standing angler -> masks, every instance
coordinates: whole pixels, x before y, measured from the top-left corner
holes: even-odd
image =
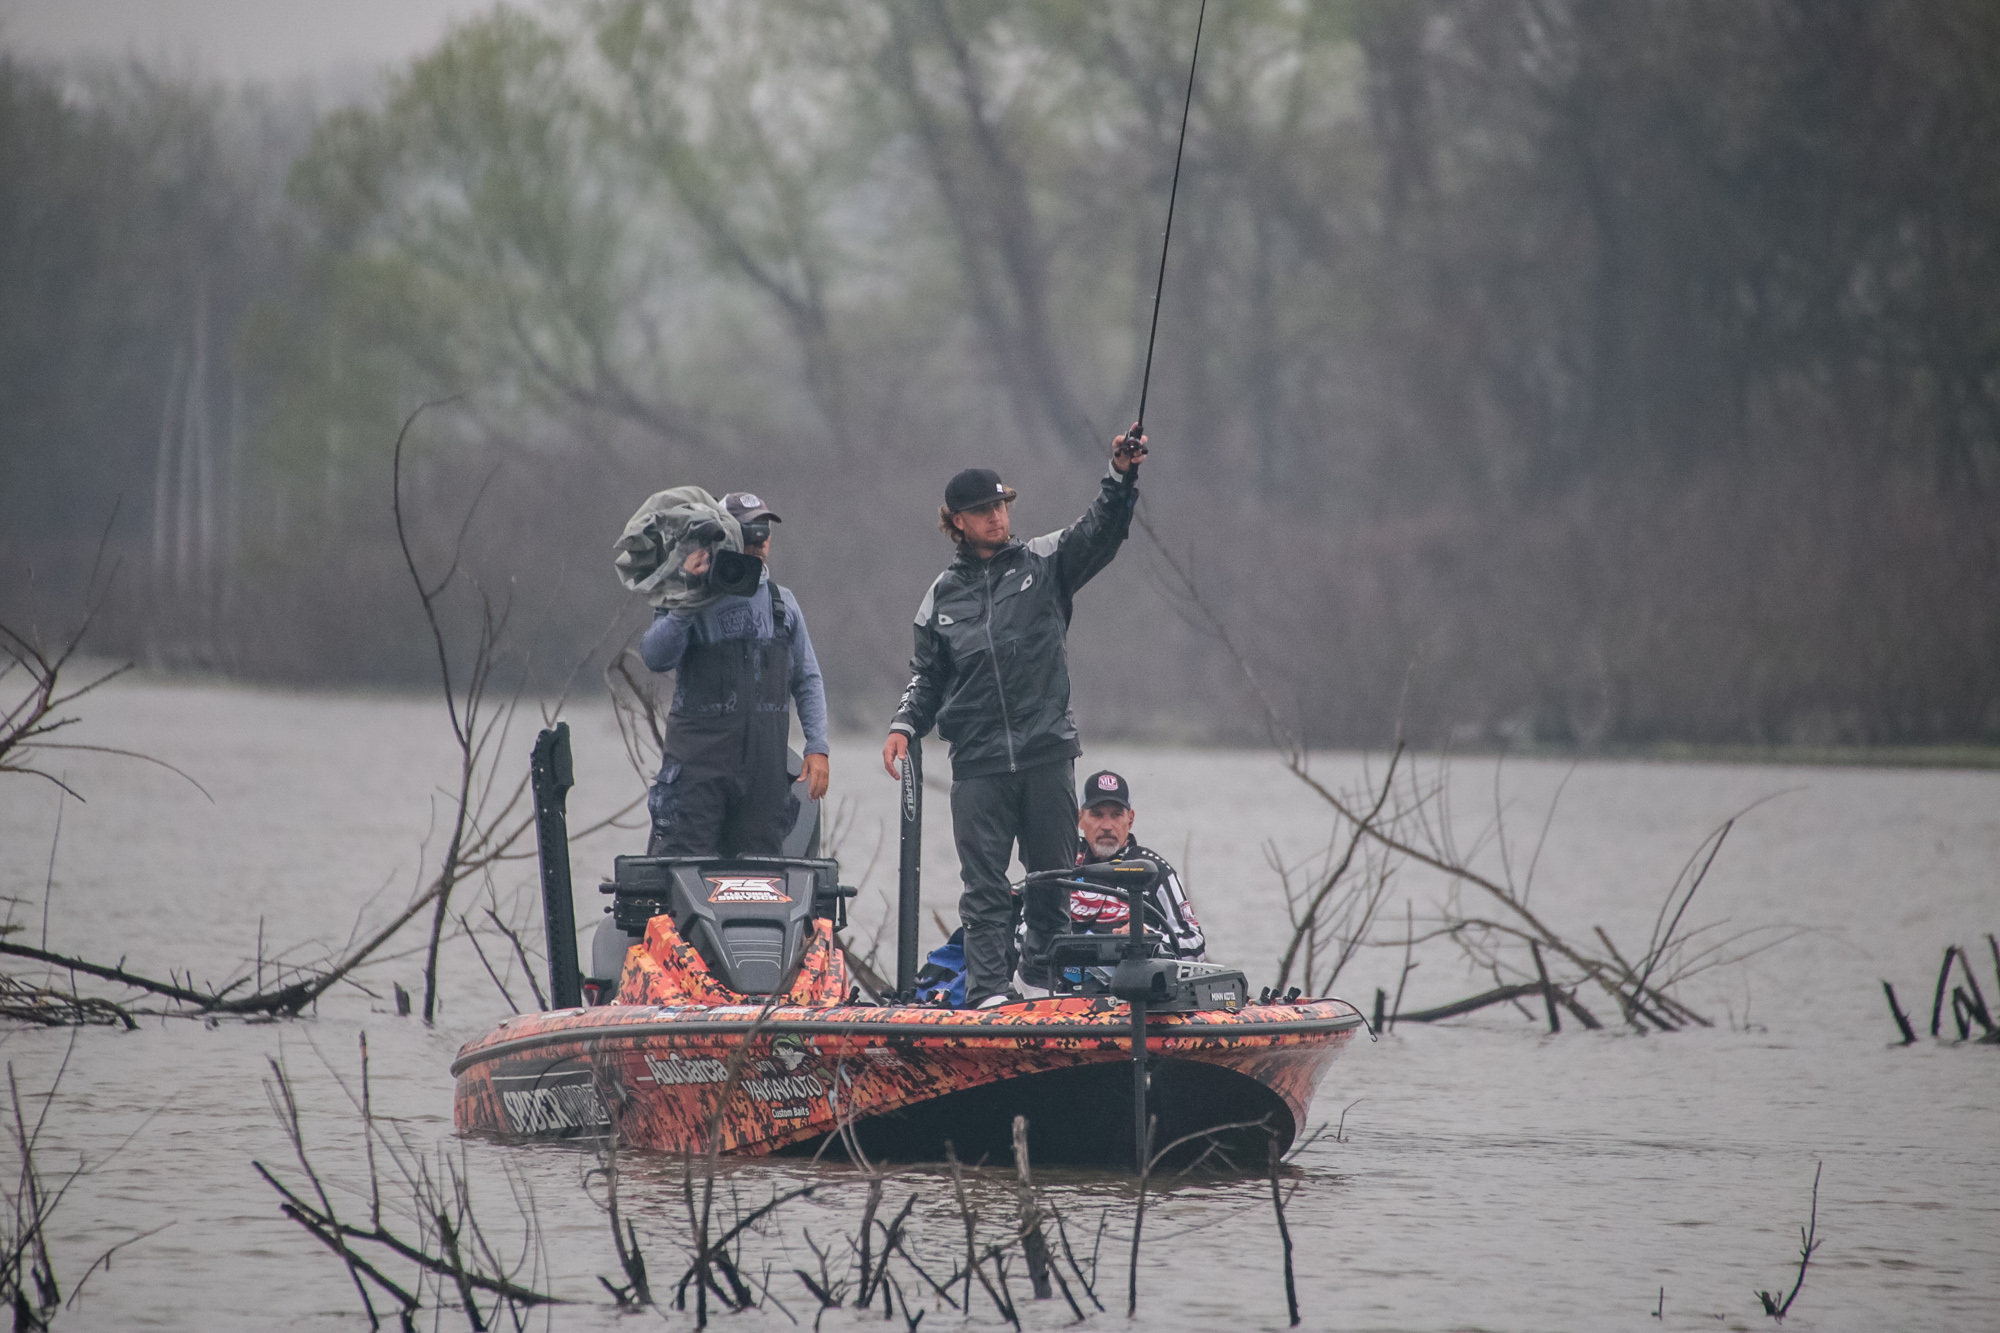
[[[1136,427],[1114,441],[1110,470],[1091,509],[1067,528],[1021,543],[1011,537],[1009,507],[1017,495],[990,469],[968,468],[948,482],[939,526],[959,549],[955,560],[934,582],[917,610],[912,675],[883,749],[884,766],[894,778],[911,742],[935,726],[952,749],[951,811],[963,885],[960,907],[968,968],[967,1005],[992,1005],[1012,1000],[1014,909],[1007,871],[1015,843],[1029,872],[1075,865],[1077,828],[1073,760],[1082,752],[1071,711],[1065,647],[1075,591],[1109,564],[1128,533],[1147,441]],[[1027,894],[1025,980],[1045,985],[1048,942],[1066,920],[1060,887],[1038,885]]]

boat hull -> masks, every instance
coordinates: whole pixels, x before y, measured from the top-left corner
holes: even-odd
[[[1129,1009],[1104,999],[1059,998],[982,1011],[907,1006],[616,1005],[521,1016],[465,1047],[454,1065],[458,1130],[512,1138],[551,1139],[600,1136],[616,1121],[625,1143],[671,1152],[698,1151],[713,1132],[719,1151],[749,1155],[811,1150],[830,1132],[850,1124],[868,1155],[893,1160],[935,1160],[948,1139],[965,1160],[1005,1156],[1014,1115],[1029,1117],[1031,1151],[1038,1162],[1120,1166],[1132,1160]],[[1154,1017],[1147,1027],[1156,1145],[1225,1125],[1255,1122],[1216,1139],[1224,1153],[1260,1161],[1274,1135],[1281,1149],[1293,1142],[1328,1064],[1363,1025],[1358,1011],[1338,999]]]

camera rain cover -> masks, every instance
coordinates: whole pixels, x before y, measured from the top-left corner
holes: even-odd
[[[656,609],[696,610],[714,601],[725,592],[704,577],[689,578],[683,570],[687,559],[696,549],[710,549],[712,561],[721,550],[740,554],[742,546],[741,526],[714,496],[699,486],[682,486],[650,495],[628,522],[614,547],[616,572],[624,587],[645,596]]]

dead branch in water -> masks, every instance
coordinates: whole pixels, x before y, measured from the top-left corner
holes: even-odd
[[[373,1328],[381,1325],[375,1297],[388,1300],[403,1329],[414,1329],[414,1313],[429,1299],[434,1308],[460,1308],[472,1329],[485,1329],[490,1316],[560,1302],[522,1281],[519,1268],[501,1263],[473,1209],[469,1177],[462,1160],[454,1162],[444,1149],[438,1155],[439,1170],[405,1141],[388,1136],[372,1113],[365,1035],[362,1039],[361,1111],[367,1148],[369,1219],[367,1226],[342,1219],[332,1201],[331,1192],[308,1151],[298,1099],[283,1063],[271,1058],[267,1091],[274,1114],[285,1132],[312,1198],[290,1187],[260,1161],[251,1166],[280,1195],[280,1210],[343,1262]],[[415,1241],[390,1229],[383,1219],[382,1186],[375,1153],[379,1144],[405,1184],[405,1196],[396,1208],[417,1227]],[[414,1291],[385,1274],[363,1246],[412,1262],[419,1268]],[[530,1195],[519,1215],[528,1232],[522,1253],[537,1253],[538,1224]],[[525,1182],[516,1182],[517,1199],[525,1189]]]
[[[1297,888],[1274,843],[1267,844],[1267,861],[1279,875],[1293,935],[1279,960],[1273,991],[1284,992],[1303,949],[1304,956],[1300,983],[1306,995],[1323,995],[1366,941],[1394,877],[1394,865],[1366,835],[1365,825],[1354,825],[1347,834],[1345,847],[1336,861],[1333,854],[1340,841],[1338,829],[1322,855],[1320,870]],[[1395,787],[1396,772],[1405,750],[1399,743],[1390,758],[1387,771],[1368,808],[1367,821],[1379,819]],[[1358,852],[1362,854],[1362,874],[1358,881],[1347,882]],[[1334,954],[1323,973],[1319,968],[1319,955],[1331,944]]]
[[[1917,1038],[1911,1026],[1909,1019],[1900,1006],[1891,983],[1884,979],[1881,983],[1894,1019],[1902,1036],[1902,1044],[1906,1046],[1915,1043]]]
[[[1935,984],[1930,1030],[1932,1038],[1942,1037],[1941,1023],[1948,986],[1950,992],[1952,1016],[1959,1042],[1971,1040],[1973,1024],[1977,1024],[1984,1034],[1977,1040],[1989,1044],[2000,1044],[2000,1029],[1987,1005],[1983,989],[1971,967],[1970,952],[1955,945],[1947,945]],[[1893,987],[1884,979],[1882,985],[1905,1046],[1915,1043],[1916,1036],[1909,1018],[1898,1004]],[[1986,936],[1994,962],[1996,982],[2000,982],[2000,942],[1990,933]],[[1954,961],[1958,964],[1963,981],[1962,985],[1949,985]]]
[[[1128,1262],[1128,1319],[1136,1314],[1138,1278],[1137,1274],[1150,1177],[1159,1164],[1182,1146],[1204,1138],[1209,1139],[1211,1150],[1220,1142],[1219,1136],[1234,1130],[1261,1129],[1271,1132],[1267,1116],[1254,1120],[1214,1125],[1179,1137],[1144,1156],[1140,1176]],[[1149,1117],[1147,1132],[1147,1147],[1151,1150],[1158,1117]],[[1192,1170],[1210,1155],[1205,1151],[1187,1170]]]
[[[139,760],[179,776],[212,802],[212,795],[185,771],[158,758],[118,747],[78,743],[55,739],[81,720],[67,710],[80,699],[132,669],[129,663],[114,667],[73,686],[64,684],[63,671],[71,665],[102,605],[117,567],[105,570],[103,561],[118,510],[115,504],[98,543],[86,585],[83,612],[77,625],[51,646],[32,624],[23,630],[0,621],[0,690],[20,690],[11,702],[0,703],[0,776],[9,773],[41,778],[81,802],[85,798],[63,778],[42,767],[44,756],[62,753],[95,753]]]
[[[1012,1141],[1017,1172],[1019,1213],[1019,1234],[1035,1299],[1050,1299],[1053,1294],[1050,1278],[1049,1254],[1032,1180],[1028,1145],[1026,1116],[1015,1115],[1012,1126]]]
[[[6,1068],[8,1099],[5,1112],[17,1162],[12,1182],[0,1188],[0,1309],[12,1310],[15,1333],[40,1333],[48,1328],[59,1309],[75,1309],[91,1276],[101,1268],[109,1269],[114,1254],[163,1230],[172,1223],[133,1234],[109,1246],[88,1265],[65,1299],[48,1235],[51,1220],[73,1185],[107,1161],[106,1157],[90,1163],[79,1156],[76,1166],[56,1181],[45,1177],[39,1155],[41,1139],[75,1048],[75,1034],[43,1096],[41,1108],[31,1122],[25,1113],[21,1091],[11,1061]],[[150,1115],[106,1156],[120,1152],[151,1121]]]
[[[403,512],[401,484],[404,450],[409,430],[425,411],[454,400],[450,398],[418,405],[401,424],[392,452],[392,510],[400,551],[420,600],[437,659],[446,709],[459,759],[446,846],[430,892],[432,920],[424,970],[423,1020],[427,1025],[435,1021],[438,953],[454,887],[481,860],[490,840],[499,839],[503,848],[524,835],[532,820],[518,814],[525,782],[517,783],[498,815],[483,820],[474,794],[482,800],[491,792],[492,779],[481,782],[482,759],[503,740],[519,696],[499,708],[491,718],[485,716],[488,693],[509,614],[507,608],[497,609],[483,588],[478,588],[479,627],[471,662],[462,682],[455,678],[448,641],[438,616],[439,601],[460,573],[460,551],[485,489],[483,484],[466,511],[446,569],[434,582],[426,582],[412,551]],[[512,824],[504,833],[500,824]]]
[[[1760,1290],[1756,1293],[1766,1314],[1780,1321],[1787,1315],[1802,1287],[1810,1259],[1821,1242],[1816,1241],[1816,1221],[1817,1195],[1823,1164],[1816,1164],[1809,1226],[1801,1229],[1801,1254],[1797,1276],[1791,1292],[1780,1303],[1776,1293]]]
[[[734,1222],[716,1233],[715,1180],[718,1168],[723,1111],[740,1088],[752,1047],[764,1031],[783,997],[774,997],[764,1005],[728,1059],[724,1079],[708,1109],[700,1152],[683,1154],[682,1191],[690,1238],[691,1260],[675,1285],[674,1309],[685,1310],[689,1287],[694,1287],[697,1327],[707,1327],[708,1299],[712,1293],[729,1311],[746,1309],[756,1304],[756,1296],[730,1249],[787,1202],[812,1196],[819,1186],[810,1184],[781,1193],[774,1190],[771,1200],[745,1214],[739,1208]],[[700,1189],[696,1188],[697,1161],[700,1173]]]
[[[643,784],[653,782],[665,747],[668,706],[661,696],[660,681],[629,647],[618,653],[604,669],[604,678],[620,738],[630,766]]]
[[[44,1330],[62,1303],[62,1292],[48,1248],[47,1227],[52,1215],[68,1189],[82,1173],[82,1166],[53,1188],[43,1179],[35,1154],[55,1085],[31,1128],[25,1115],[11,1061],[7,1067],[10,1121],[18,1165],[15,1183],[5,1191],[6,1211],[0,1217],[0,1302],[14,1311],[16,1330]],[[59,1070],[54,1084],[59,1085],[63,1071]]]
[[[885,976],[878,960],[882,940],[895,918],[894,907],[885,893],[882,897],[882,908],[864,946],[836,934],[836,944],[842,950],[848,969],[863,992],[876,1002],[886,1002],[894,993],[894,984]],[[854,822],[852,807],[846,797],[837,806],[829,828],[822,837],[822,855],[838,858]],[[852,883],[858,893],[866,888],[879,863],[886,836],[884,824],[878,820],[872,849],[865,867]]]
[[[1458,1016],[1497,1004],[1504,1003],[1526,996],[1535,996],[1544,993],[1539,982],[1504,986],[1464,1000],[1426,1010],[1393,1014],[1390,1021],[1428,1023]]]
[[[1977,1021],[1988,1036],[1995,1033],[1996,1029],[1982,990],[1970,964],[1968,951],[1961,949],[1957,951],[1961,974],[1965,982],[1965,1006],[1968,1016]]]
[[[618,1156],[621,1144],[625,1093],[601,1047],[593,1052],[593,1084],[609,1121],[606,1133],[598,1143],[598,1162],[585,1176],[586,1189],[593,1180],[602,1184],[604,1195],[601,1205],[607,1214],[616,1253],[625,1282],[622,1287],[601,1276],[598,1281],[609,1291],[621,1310],[637,1310],[654,1304],[646,1267],[634,1224],[628,1218],[621,1221],[618,1198],[620,1177]]]
[[[126,1030],[137,1029],[136,1019],[128,1010],[108,1000],[80,995],[72,988],[67,991],[48,986],[36,986],[0,973],[0,1018],[51,1027],[108,1026],[122,1025]]]
[[[1005,1294],[1004,1269],[999,1265],[1000,1249],[990,1245],[982,1254],[976,1235],[978,1213],[970,1207],[965,1191],[962,1165],[951,1142],[947,1140],[945,1145],[947,1161],[952,1175],[954,1197],[964,1230],[965,1240],[964,1285],[961,1308],[970,1314],[972,1282],[976,1279],[1002,1317],[1018,1331],[1021,1327],[1017,1311]],[[993,1261],[1001,1285],[998,1289],[986,1274],[986,1263]]]
[[[1362,883],[1346,890],[1348,921],[1373,923],[1382,883],[1402,865],[1421,866],[1444,876],[1455,892],[1440,927],[1425,938],[1447,938],[1496,979],[1496,989],[1474,999],[1487,1004],[1520,998],[1507,983],[1535,977],[1533,992],[1571,1009],[1588,1028],[1598,1026],[1575,999],[1575,989],[1587,983],[1606,992],[1630,1025],[1641,1031],[1710,1023],[1670,994],[1679,981],[1783,941],[1748,932],[1716,943],[1702,937],[1709,927],[1685,928],[1686,915],[1736,820],[1761,801],[1738,812],[1704,837],[1664,895],[1645,949],[1629,963],[1600,931],[1604,952],[1566,937],[1529,904],[1533,880],[1562,789],[1552,801],[1522,878],[1518,880],[1495,768],[1495,815],[1470,848],[1460,848],[1450,805],[1450,760],[1441,758],[1430,772],[1406,756],[1400,738],[1383,779],[1352,791],[1336,790],[1312,771],[1310,753],[1299,730],[1288,722],[1227,624],[1204,595],[1194,576],[1194,562],[1177,557],[1155,533],[1142,507],[1134,516],[1160,558],[1162,591],[1191,627],[1215,640],[1231,658],[1263,719],[1268,740],[1288,772],[1324,803],[1337,821],[1321,875],[1295,892],[1289,867],[1276,863],[1294,926],[1293,938],[1280,958],[1280,991],[1301,951],[1311,960],[1325,917],[1320,910],[1348,872],[1356,845],[1367,841],[1384,858]],[[1454,907],[1458,888],[1481,894],[1501,908],[1497,922],[1466,916]],[[1490,838],[1501,862],[1497,875],[1475,868],[1474,862]],[[1363,943],[1362,933],[1345,927],[1334,934],[1344,945],[1335,962]],[[1336,861],[1330,849],[1344,841],[1348,850]],[[1551,975],[1551,965],[1566,965],[1569,976]],[[1317,980],[1308,961],[1307,990]]]
[[[1286,1197],[1281,1187],[1280,1168],[1282,1159],[1276,1133],[1272,1132],[1269,1139],[1268,1174],[1272,1201],[1282,1248],[1284,1284],[1290,1327],[1297,1327],[1301,1321],[1293,1264],[1293,1245],[1285,1211]]]
[[[161,980],[113,966],[0,941],[0,952],[109,981],[169,1001],[168,1015],[299,1015],[344,981],[414,920],[429,912],[430,928],[424,953],[423,1019],[429,1024],[436,1016],[439,953],[455,889],[469,879],[488,875],[503,863],[532,857],[526,771],[504,782],[498,762],[521,697],[497,703],[488,697],[503,645],[508,615],[480,590],[478,628],[465,670],[459,671],[439,613],[440,599],[461,576],[460,553],[479,503],[477,496],[463,518],[444,574],[427,582],[412,550],[402,508],[402,456],[409,432],[421,414],[445,401],[422,404],[405,419],[395,441],[392,465],[392,508],[404,561],[419,594],[437,658],[446,711],[458,754],[456,774],[445,795],[451,815],[436,869],[403,909],[368,935],[352,934],[347,948],[310,965],[279,960],[267,985],[261,948],[253,971],[218,985],[196,986],[190,977]],[[10,655],[11,665],[0,666],[0,680],[15,666],[25,666],[35,687],[28,699],[0,718],[0,771],[5,771],[8,752],[29,744],[56,749],[37,738],[75,719],[48,722],[51,713],[111,677],[65,694],[56,689],[57,675],[75,643],[52,655],[27,637],[0,626],[0,654]],[[520,938],[494,915],[495,925],[508,936],[537,993],[537,1002],[546,1004]],[[571,835],[576,840],[613,824],[640,802],[636,799],[619,812]],[[76,1014],[102,1016],[104,1002],[91,1001]]]

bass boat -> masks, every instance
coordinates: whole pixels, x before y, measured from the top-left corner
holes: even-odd
[[[539,738],[533,767],[555,1010],[510,1017],[463,1047],[454,1063],[457,1129],[512,1139],[593,1138],[616,1130],[623,1144],[672,1152],[815,1154],[835,1146],[885,1160],[939,1160],[951,1145],[960,1159],[1007,1158],[1015,1116],[1025,1116],[1035,1161],[1120,1168],[1140,1163],[1140,1146],[1251,1166],[1293,1143],[1328,1064],[1365,1024],[1359,1011],[1340,999],[1252,998],[1242,971],[1173,959],[1153,931],[1057,936],[1051,971],[1059,980],[1050,996],[976,1010],[917,1003],[917,876],[922,773],[915,748],[905,766],[897,982],[882,1003],[862,1003],[837,936],[852,890],[839,885],[837,862],[813,855],[712,858],[618,857],[588,982],[577,966],[562,799],[570,781],[566,725]],[[1134,859],[1030,876],[1110,892],[1142,905],[1160,868]],[[816,810],[802,810],[802,853],[816,850]]]

